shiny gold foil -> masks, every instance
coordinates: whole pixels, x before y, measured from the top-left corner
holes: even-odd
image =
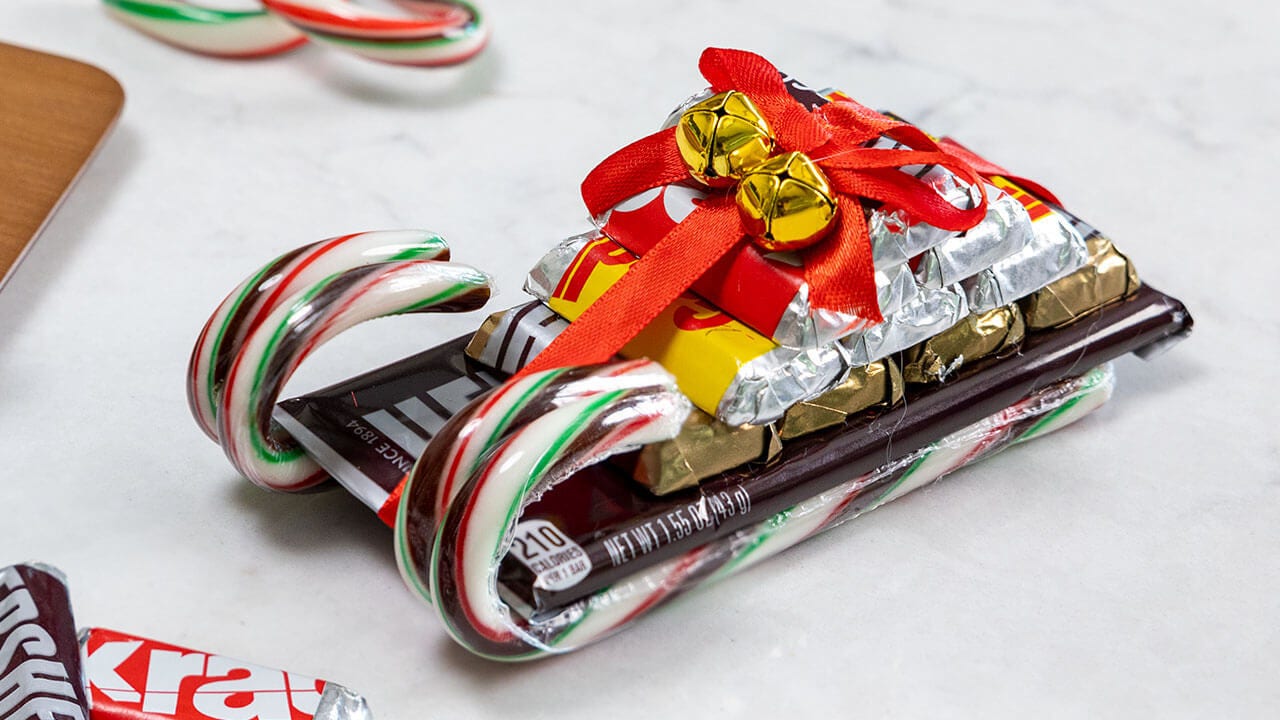
[[[1141,284],[1133,264],[1116,249],[1109,239],[1096,235],[1088,240],[1089,260],[1085,267],[1044,287],[1020,302],[1028,329],[1037,330],[1052,328],[1071,323],[1079,317],[1108,303],[1133,294]]]
[[[908,383],[943,382],[963,365],[985,357],[1004,355],[1015,350],[1025,336],[1025,326],[1021,312],[1015,303],[981,313],[971,314],[952,327],[925,341],[903,351],[903,376]]]
[[[730,426],[695,408],[690,414],[681,431],[674,439],[644,446],[640,451],[634,474],[635,479],[656,494],[661,495],[697,485],[699,481],[754,460],[765,459],[777,453],[773,448],[777,443],[771,426]]]
[[[741,179],[746,171],[769,158],[773,150],[774,140],[767,122],[752,101],[744,94],[734,91],[717,94],[692,106],[682,114],[676,129],[676,141],[681,156],[693,177],[710,186],[723,187]]]
[[[843,423],[847,417],[865,410],[880,407],[891,407],[902,399],[904,389],[903,377],[895,363],[887,358],[852,370],[844,382],[814,399],[793,405],[779,423],[779,435],[783,441]]]
[[[836,213],[836,199],[825,173],[803,153],[791,152],[774,157],[750,169],[738,187],[736,198],[745,227],[756,243],[770,251],[799,250],[819,240],[832,226]]]
[[[490,338],[497,328],[502,318],[509,310],[503,310],[491,314],[484,320],[473,336],[464,350],[467,356],[475,360],[480,360],[483,352]]]

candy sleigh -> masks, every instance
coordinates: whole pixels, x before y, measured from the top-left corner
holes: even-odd
[[[862,107],[835,91],[812,92],[749,53],[711,50],[701,64],[712,91],[681,108],[676,123],[606,159],[584,182],[584,197],[600,229],[554,247],[529,276],[533,302],[493,315],[476,334],[302,398],[276,403],[287,376],[315,347],[354,322],[386,314],[475,309],[488,298],[484,273],[448,261],[443,243],[430,233],[367,234],[337,238],[283,256],[253,275],[215,311],[193,354],[188,396],[197,419],[244,475],[269,489],[300,490],[333,476],[395,528],[395,555],[408,585],[432,603],[454,639],[480,655],[514,661],[577,648],[615,631],[687,589],[735,572],[1001,448],[1065,427],[1110,397],[1112,357],[1163,345],[1189,331],[1191,319],[1179,302],[1139,282],[1125,256],[1037,184],[1011,175],[959,146]]]

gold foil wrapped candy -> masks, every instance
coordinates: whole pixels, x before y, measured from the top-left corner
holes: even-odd
[[[798,250],[812,244],[823,237],[833,224],[837,209],[836,198],[825,175],[804,153],[790,152],[772,158],[750,169],[738,187],[736,198],[745,227],[757,244],[770,251]]]
[[[902,374],[892,360],[886,358],[861,367],[854,368],[842,383],[813,399],[793,405],[779,423],[779,435],[784,441],[842,423],[851,415],[868,409],[893,406],[902,399],[904,390]]]
[[[690,414],[677,437],[667,441],[646,445],[639,452],[639,457],[633,472],[634,479],[656,494],[661,495],[697,485],[699,481],[752,461],[771,458],[781,450],[775,430],[771,425],[743,426],[730,426],[695,408]]]
[[[730,91],[719,93],[688,108],[681,116],[676,129],[676,140],[679,151],[692,176],[699,181],[714,187],[728,186],[741,179],[747,170],[765,161],[773,152],[774,140],[767,122],[750,98],[740,92]]]
[[[1130,295],[1137,291],[1141,283],[1132,263],[1116,249],[1110,240],[1099,234],[1088,239],[1089,261],[1083,268],[1052,283],[1022,300],[1021,305],[1028,329],[1038,330],[1056,327],[1072,322],[1080,316],[1113,301]]]
[[[1015,350],[1025,336],[1025,326],[1021,312],[1015,303],[980,313],[971,314],[952,327],[925,341],[903,351],[903,376],[908,383],[943,382],[964,365],[985,357],[1005,355]]]

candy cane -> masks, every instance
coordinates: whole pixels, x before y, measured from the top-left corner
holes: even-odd
[[[433,232],[417,230],[398,230],[358,233],[332,238],[290,251],[265,265],[247,278],[219,305],[205,325],[195,345],[188,368],[187,393],[190,410],[201,428],[212,440],[218,440],[215,418],[215,407],[228,371],[246,336],[294,294],[334,274],[369,264],[428,259],[447,260],[450,252],[443,238]]]
[[[306,36],[291,25],[260,7],[248,10],[229,10],[210,7],[186,0],[103,0],[109,13],[125,24],[169,44],[198,53],[228,58],[250,58],[278,54],[295,48],[306,42]]]
[[[487,22],[475,6],[463,0],[407,0],[403,4],[414,12],[415,17],[404,17],[357,5],[349,0],[263,0],[266,6],[314,40],[379,62],[412,66],[440,66],[461,63],[478,53],[486,44],[489,33]]]
[[[436,454],[425,475],[447,473],[450,459],[480,457],[466,482],[452,499],[434,533],[420,533],[423,513],[409,522],[413,493],[406,492],[396,527],[401,566],[412,586],[429,594],[452,636],[471,651],[498,660],[525,660],[571,650],[607,636],[692,587],[731,575],[860,513],[876,507],[1002,447],[1064,427],[1104,402],[1110,396],[1112,375],[1109,366],[1041,391],[998,413],[896,461],[747,528],[635,574],[605,590],[535,621],[515,616],[497,592],[497,573],[525,503],[568,473],[651,434],[664,438],[672,429],[647,426],[634,435],[620,432],[613,438],[600,418],[614,409],[615,418],[627,413],[626,401],[646,396],[646,391],[628,390],[589,396],[546,413],[522,427],[472,431],[471,442],[495,442],[488,455],[447,440],[432,441],[449,445],[449,451]],[[475,404],[458,423],[472,428],[497,426],[492,418],[519,418],[546,404],[530,384],[488,402]],[[431,542],[429,554],[414,545]]]
[[[326,474],[300,448],[291,436],[272,425],[271,413],[280,392],[297,366],[316,348],[345,329],[371,318],[413,312],[475,310],[489,299],[488,276],[468,266],[444,262],[412,260],[369,265],[335,274],[284,300],[246,335],[228,370],[222,387],[215,391],[218,438],[230,462],[252,482],[271,489],[289,491],[303,490],[325,480]]]

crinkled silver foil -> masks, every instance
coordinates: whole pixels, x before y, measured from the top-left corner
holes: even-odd
[[[570,323],[538,300],[505,310],[501,315],[475,359],[486,366],[511,374],[515,373],[547,347]]]
[[[988,204],[986,215],[977,225],[962,233],[946,239],[922,254],[916,274],[927,287],[938,288],[958,282],[980,272],[1032,242],[1034,235],[1032,224],[1026,210],[1015,198],[992,185],[986,185]]]
[[[1011,303],[1084,266],[1089,258],[1087,244],[1081,235],[1061,213],[1053,212],[1032,223],[1032,238],[1025,246],[962,282],[972,312],[983,312]]]
[[[344,687],[331,682],[326,682],[325,687],[314,715],[314,720],[372,720],[372,714],[364,698]]]
[[[846,362],[852,367],[868,364],[930,338],[954,325],[969,313],[968,303],[963,291],[957,284],[941,288],[921,288],[916,298],[885,319],[884,323],[845,338],[840,342],[847,355]]]
[[[564,275],[581,249],[587,244],[601,235],[598,230],[592,230],[585,233],[567,238],[556,245],[543,256],[529,272],[524,285],[525,292],[545,302],[549,300],[559,281]]]
[[[839,383],[848,370],[843,351],[836,342],[822,347],[803,349],[781,347],[757,357],[742,365],[717,407],[716,417],[729,425],[761,424],[781,418],[790,406],[817,396]]]
[[[812,308],[809,302],[807,285],[802,285],[800,290],[788,305],[773,333],[773,339],[783,346],[799,348],[809,348],[827,345],[853,332],[864,321],[860,316],[819,308]],[[894,312],[913,299],[918,291],[918,284],[909,266],[900,264],[875,271],[878,301],[883,316]]]

